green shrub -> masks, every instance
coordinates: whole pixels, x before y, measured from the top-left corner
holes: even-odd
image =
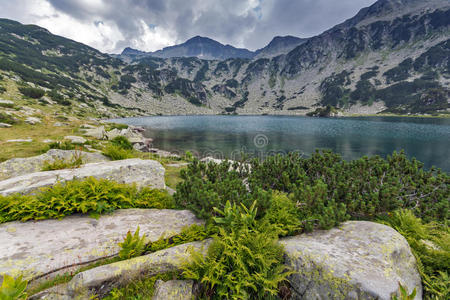
[[[13,108],[15,107],[14,103],[0,103],[0,107],[7,108]],[[0,87],[0,94],[1,92],[1,85]]]
[[[42,97],[45,95],[45,91],[41,89],[37,88],[29,87],[18,87],[19,91],[25,96],[30,98],[37,99]]]
[[[82,152],[76,152],[72,157],[70,160],[60,159],[55,159],[53,162],[45,161],[43,167],[42,166],[42,171],[48,171],[64,169],[70,169],[79,168],[83,163],[83,157],[81,153]]]
[[[18,123],[16,119],[15,118],[11,116],[0,112],[0,122],[3,123],[12,124],[10,125],[15,124],[17,124]]]
[[[114,145],[115,144],[111,144],[107,145],[102,153],[104,155],[108,157],[112,160],[121,160],[131,158],[134,156],[130,150],[123,149],[122,147]]]
[[[144,234],[141,238],[139,234],[140,227],[139,229],[139,225],[135,233],[133,235],[129,230],[123,242],[118,244],[119,245],[121,249],[118,254],[120,259],[124,260],[128,259],[142,255],[145,251],[146,244],[145,241],[146,235]]]
[[[46,151],[48,151],[50,149],[70,150],[74,150],[80,147],[74,144],[69,141],[62,141],[58,142],[53,142],[47,145],[45,152]]]
[[[168,238],[162,237],[156,241],[149,243],[146,248],[146,253],[159,251],[165,249],[179,245],[191,242],[197,241],[201,241],[207,238],[211,233],[209,229],[199,225],[194,224],[190,226],[185,226],[180,233],[174,236]]]
[[[264,221],[267,222],[276,228],[280,233],[279,235],[282,236],[292,235],[298,232],[302,229],[302,224],[300,218],[300,211],[296,205],[296,203],[285,194],[277,192],[272,195],[271,204],[264,217]]]
[[[256,220],[256,202],[252,205],[250,209],[227,202],[225,210],[220,212],[221,216],[214,219],[220,226],[218,234],[214,238],[213,242],[208,249],[208,253],[206,257],[199,253],[192,253],[192,263],[185,265],[183,275],[187,278],[195,280],[202,285],[202,295],[214,299],[263,299],[276,296],[278,292],[278,287],[280,283],[284,282],[289,274],[283,264],[283,247],[277,243],[277,231],[269,226],[261,226]]]
[[[383,223],[392,227],[405,237],[410,245],[419,265],[419,271],[422,277],[426,299],[448,299],[450,296],[448,270],[450,270],[450,233],[447,225],[441,225],[434,223],[423,224],[421,219],[417,218],[410,210],[403,209],[393,212]]]
[[[4,276],[3,274],[3,280],[2,284],[0,288],[0,300],[9,300],[26,299],[27,297],[27,293],[26,295],[25,290],[27,286],[27,281],[22,280],[22,276],[19,277],[15,279],[14,278],[10,276],[5,274]]]
[[[126,137],[122,136],[118,136],[111,140],[111,144],[125,150],[129,150],[133,149],[133,147],[131,143]]]
[[[116,129],[121,130],[129,128],[129,126],[125,124],[111,123],[109,125],[109,130],[111,130]]]
[[[415,287],[411,294],[408,293],[407,288],[403,287],[399,282],[399,286],[400,298],[397,297],[397,295],[394,295],[392,299],[395,300],[414,300],[416,295],[416,289]]]
[[[165,281],[177,279],[179,274],[172,272],[160,274],[150,277],[145,277],[141,280],[135,281],[135,280],[127,282],[125,286],[121,288],[115,288],[106,296],[101,299],[110,300],[119,300],[130,299],[137,300],[152,299],[154,292],[154,287],[157,280],[161,280]]]
[[[211,163],[207,164],[194,159],[187,169],[181,170],[180,175],[184,182],[177,184],[177,191],[174,196],[177,206],[191,210],[198,217],[208,219],[215,215],[213,208],[223,209],[226,202],[237,203],[242,203],[248,207],[258,198],[258,203],[259,211],[261,215],[270,204],[270,193],[257,189],[249,193],[243,182],[243,175],[249,173],[245,166],[235,163],[234,165],[226,161],[220,164]]]
[[[152,190],[149,188],[138,189],[133,185],[121,184],[103,179],[96,179],[92,177],[84,180],[77,180],[56,184],[52,187],[44,188],[34,195],[22,195],[18,194],[6,196],[0,196],[0,223],[18,220],[25,221],[29,220],[52,219],[60,219],[65,216],[78,213],[89,214],[95,218],[102,214],[111,212],[117,209],[136,208],[145,208],[164,207],[164,205],[174,203],[170,200],[171,196],[166,191],[156,190]]]

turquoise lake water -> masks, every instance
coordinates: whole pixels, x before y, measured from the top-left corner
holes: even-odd
[[[317,149],[330,149],[340,154],[347,160],[358,158],[364,155],[379,155],[384,157],[394,151],[404,150],[409,157],[414,157],[423,162],[427,168],[434,165],[450,173],[450,119],[385,117],[325,118],[318,118],[283,116],[155,116],[119,119],[113,121],[133,125],[139,125],[147,128],[145,135],[154,139],[153,146],[157,148],[179,153],[190,151],[199,156],[213,156],[217,158],[236,158],[243,152],[262,157],[275,153],[285,153],[291,151],[297,151],[307,156]]]

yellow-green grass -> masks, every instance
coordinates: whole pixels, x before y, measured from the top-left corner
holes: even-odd
[[[77,135],[79,134],[77,129],[81,123],[81,121],[73,121],[67,126],[56,127],[53,125],[56,120],[49,117],[44,117],[41,124],[30,125],[22,122],[14,125],[10,128],[4,128],[0,129],[0,162],[11,158],[20,157],[27,157],[41,154],[47,144],[42,141],[49,139],[56,141],[61,141],[66,135]],[[11,140],[13,139],[32,139],[32,142],[6,142],[7,140]]]
[[[186,167],[179,167],[165,166],[166,171],[165,172],[165,179],[166,185],[170,187],[171,188],[175,189],[177,184],[182,181],[180,174],[180,171]]]

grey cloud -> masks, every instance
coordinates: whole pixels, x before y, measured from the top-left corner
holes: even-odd
[[[120,30],[124,40],[115,40],[115,52],[121,51],[125,46],[135,46],[130,42],[137,40],[142,33],[141,22],[161,28],[174,35],[170,39],[178,43],[182,42],[195,35],[207,36],[224,43],[248,48],[253,50],[264,46],[275,36],[288,34],[303,37],[315,35],[335,25],[356,14],[359,9],[371,5],[376,0],[225,0],[105,0],[101,1],[102,5],[95,6],[100,0],[85,1],[71,0],[40,0],[49,2],[57,11],[67,14],[80,21],[92,24],[105,23],[116,24]],[[9,0],[0,0],[0,11],[8,5]],[[23,3],[27,0],[17,0]]]

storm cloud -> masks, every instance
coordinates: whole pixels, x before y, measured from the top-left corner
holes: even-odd
[[[0,17],[12,19],[25,23],[37,24],[48,29],[53,33],[67,37],[86,44],[108,53],[118,53],[128,46],[146,51],[154,51],[166,46],[180,43],[196,35],[207,36],[225,44],[230,44],[237,47],[243,47],[253,50],[263,47],[276,35],[292,35],[300,37],[311,37],[353,16],[362,8],[373,4],[376,0],[219,0],[14,0],[0,0]]]

